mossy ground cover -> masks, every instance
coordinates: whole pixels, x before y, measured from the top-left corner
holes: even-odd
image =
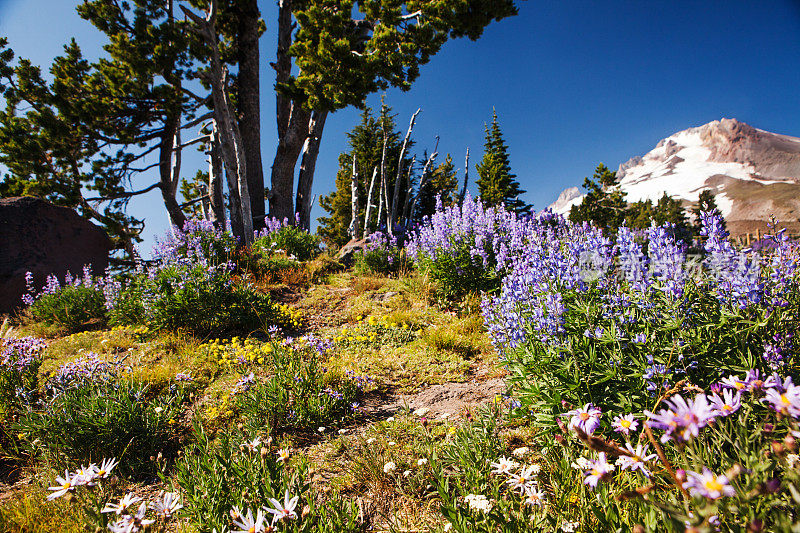
[[[278,295],[298,321],[292,337],[308,335],[328,340],[333,346],[324,359],[325,379],[334,380],[345,373],[368,377],[369,384],[359,400],[370,405],[345,418],[319,427],[287,427],[273,435],[275,445],[309,461],[309,480],[321,501],[332,492],[359,505],[362,526],[383,530],[434,530],[445,526],[426,477],[424,457],[431,442],[445,441],[461,413],[453,413],[453,420],[427,420],[403,409],[401,399],[434,384],[482,380],[505,374],[482,326],[482,317],[471,309],[444,309],[432,299],[432,289],[425,275],[412,271],[398,278],[333,271],[311,283],[311,275],[298,283],[287,283],[271,274],[262,278],[261,289]],[[109,327],[64,335],[30,319],[12,330],[15,336],[46,336],[48,345],[42,356],[39,383],[46,383],[62,366],[84,359],[89,353],[98,360],[123,363],[123,379],[145,385],[150,396],[175,386],[175,375],[191,376],[186,401],[172,428],[183,446],[190,444],[193,424],[202,423],[212,437],[238,430],[247,423],[236,401],[241,379],[252,369],[266,377],[276,370],[263,358],[288,335],[271,338],[265,330],[238,337],[197,336],[178,330],[150,330],[143,325]],[[18,449],[2,450],[12,461],[8,465],[0,498],[0,530],[46,531],[52,525],[63,531],[83,531],[87,518],[78,506],[62,499],[46,502],[47,490],[63,466],[55,457],[35,458]],[[118,479],[112,492],[119,496],[130,490],[139,495],[173,488],[176,455],[160,464],[163,480],[150,474],[145,479],[129,474]],[[172,525],[182,532],[196,529],[186,520]],[[382,402],[391,403],[391,411],[380,411]],[[246,366],[235,363],[245,353]],[[395,468],[383,471],[390,462]]]

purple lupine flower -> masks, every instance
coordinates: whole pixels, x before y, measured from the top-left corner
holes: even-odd
[[[590,461],[590,467],[586,470],[584,482],[583,483],[595,489],[600,481],[610,476],[614,469],[614,465],[606,461],[606,456],[604,452],[599,452],[597,461]]]
[[[646,389],[652,393],[657,392],[660,388],[665,389],[669,387],[670,383],[666,378],[670,373],[668,368],[663,364],[656,364],[651,354],[647,358],[649,365],[642,376],[646,383]]]
[[[650,288],[649,280],[647,275],[648,261],[643,252],[641,246],[636,240],[636,236],[634,232],[628,228],[623,226],[618,229],[617,236],[617,247],[619,255],[619,268],[630,287],[633,291],[645,292]]]
[[[657,283],[662,290],[676,298],[682,295],[687,276],[684,267],[686,260],[685,247],[678,243],[673,236],[675,229],[674,224],[667,224],[660,226],[653,225],[648,229],[649,244],[648,253],[650,261],[649,266],[649,280],[651,284]]]
[[[760,256],[754,253],[750,254],[738,252],[728,240],[728,233],[723,228],[720,214],[715,211],[700,213],[703,227],[700,234],[706,237],[705,249],[707,253],[706,264],[716,285],[716,291],[715,295],[720,302],[743,309],[749,305],[759,303],[763,295],[764,286],[760,278]]]
[[[602,414],[601,410],[595,407],[591,403],[587,403],[583,408],[578,408],[565,413],[565,416],[570,416],[569,428],[578,428],[588,435],[590,435],[594,433],[600,425],[600,418]]]
[[[725,475],[717,475],[704,466],[702,474],[691,471],[687,471],[687,481],[683,483],[683,488],[687,489],[692,496],[701,497],[711,499],[718,499],[724,496],[729,497],[733,497],[736,493],[729,480]]]

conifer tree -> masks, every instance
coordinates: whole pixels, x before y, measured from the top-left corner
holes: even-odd
[[[442,205],[446,207],[454,204],[458,198],[458,181],[455,169],[451,155],[447,154],[445,161],[435,168],[421,190],[414,214],[414,222],[420,222],[426,216],[432,215],[436,209],[437,195],[440,198]]]
[[[507,209],[522,214],[530,213],[531,207],[518,197],[524,193],[516,179],[516,175],[511,172],[508,148],[504,140],[499,124],[496,111],[493,111],[493,116],[491,127],[485,126],[485,142],[483,160],[475,166],[479,176],[476,181],[480,198],[486,206],[504,205]]]
[[[616,233],[617,229],[623,224],[628,214],[628,207],[625,198],[626,194],[616,184],[616,172],[612,171],[601,162],[593,174],[592,178],[586,177],[582,187],[587,191],[581,203],[573,206],[568,217],[570,221],[577,223],[584,222],[591,222],[611,234]],[[642,203],[641,208],[646,209],[647,205]]]

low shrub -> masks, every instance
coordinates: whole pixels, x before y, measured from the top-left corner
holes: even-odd
[[[278,227],[271,225],[266,229],[258,234],[252,246],[254,251],[266,256],[276,253],[282,253],[299,261],[308,261],[313,259],[321,253],[320,244],[322,239],[295,225],[283,225]]]
[[[246,332],[263,329],[273,324],[283,325],[283,316],[267,295],[261,293],[245,282],[235,283],[226,264],[210,267],[199,264],[188,266],[172,264],[153,271],[148,275],[141,275],[131,280],[115,299],[109,312],[111,325],[121,325],[138,323],[145,324],[152,330],[165,329],[180,329],[200,335]]]
[[[397,239],[394,237],[381,232],[376,232],[369,236],[369,242],[366,248],[362,251],[356,254],[353,266],[354,271],[359,275],[372,274],[380,274],[391,275],[399,273],[406,265],[406,256],[403,249],[397,245]]]
[[[515,216],[499,208],[485,209],[479,199],[473,200],[467,197],[462,204],[449,207],[439,210],[426,220],[417,232],[412,234],[406,247],[409,257],[422,269],[427,272],[436,285],[439,297],[449,301],[456,301],[471,292],[495,291],[499,284],[498,262],[493,247],[494,242],[502,232],[503,226]]]
[[[268,350],[262,349],[253,356],[232,361],[243,371],[253,367],[258,375],[252,372],[241,379],[237,385],[231,407],[249,431],[271,434],[291,429],[313,429],[333,423],[338,423],[352,415],[357,408],[356,400],[369,380],[353,374],[322,367],[321,360],[331,348],[331,343],[313,338],[303,338],[286,345],[274,345]],[[221,413],[221,409],[215,408],[212,414]],[[263,376],[262,367],[267,374]]]
[[[317,257],[312,261],[307,264],[308,269],[310,273],[312,282],[316,284],[325,283],[328,279],[330,275],[343,271],[345,269],[344,265],[340,262],[328,252],[325,252]]]
[[[160,264],[190,264],[199,263],[209,266],[215,266],[227,263],[234,258],[237,244],[236,239],[230,232],[215,227],[211,221],[191,219],[186,221],[183,228],[173,227],[163,240],[159,240],[154,247],[152,254],[153,260]]]
[[[30,337],[15,339],[0,338],[0,421],[8,421],[15,414],[34,401],[38,392],[38,372],[42,362],[41,355],[47,345],[42,339]]]

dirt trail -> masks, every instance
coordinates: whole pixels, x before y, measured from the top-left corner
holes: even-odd
[[[427,387],[415,394],[405,395],[382,392],[375,392],[369,395],[364,402],[364,410],[367,415],[378,418],[384,418],[392,415],[402,409],[407,408],[412,411],[428,409],[423,416],[430,418],[438,418],[446,416],[457,418],[468,409],[477,408],[493,400],[497,394],[503,394],[506,389],[505,380],[498,378],[494,378],[483,381],[473,380],[461,383],[455,382],[433,385]]]

